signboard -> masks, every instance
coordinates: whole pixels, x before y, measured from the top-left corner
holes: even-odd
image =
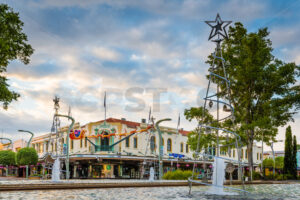
[[[160,151],[160,155],[163,155],[163,146],[161,146]]]
[[[172,157],[177,158],[181,158],[186,157],[182,154],[170,153],[169,156]]]

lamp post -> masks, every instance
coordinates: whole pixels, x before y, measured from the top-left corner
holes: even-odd
[[[273,157],[273,179],[275,176],[275,165],[276,167],[275,162],[275,154],[273,146],[274,142],[275,141],[272,141],[270,146],[271,146]],[[283,142],[283,140],[279,140],[276,142]]]
[[[31,134],[31,136],[27,144],[27,148],[30,147],[30,144],[34,135],[33,133],[27,130],[17,130],[20,132],[25,132]],[[28,179],[28,165],[26,165],[26,179]]]
[[[67,115],[55,114],[55,116],[60,117],[64,117],[70,119],[72,121],[69,127],[67,134],[67,150],[66,154],[67,152],[66,159],[66,177],[67,181],[69,178],[69,134],[73,127],[75,122],[74,118],[71,118],[73,117]]]
[[[27,147],[30,147],[30,144],[34,135],[33,133],[27,130],[17,130],[20,132],[25,132],[31,134],[31,136],[27,144]]]
[[[162,119],[157,122],[156,123],[155,125],[159,135],[159,180],[162,180],[163,172],[163,165],[162,161],[163,153],[162,138],[162,136],[159,126],[160,123],[164,121],[171,121],[171,119],[169,118],[164,118],[166,119]]]

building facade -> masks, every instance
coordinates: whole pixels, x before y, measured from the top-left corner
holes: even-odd
[[[159,137],[158,132],[153,129],[146,129],[149,127],[143,118],[140,122],[134,122],[123,119],[108,118],[107,120],[92,122],[82,126],[78,123],[75,123],[73,133],[77,134],[78,139],[69,139],[69,145],[67,145],[68,130],[67,126],[60,129],[62,136],[60,141],[56,134],[50,133],[32,138],[31,146],[36,149],[39,157],[39,167],[34,168],[34,173],[51,174],[51,162],[51,158],[59,155],[62,159],[66,158],[67,147],[69,147],[70,173],[70,178],[131,178],[138,179],[148,177],[150,167],[154,167],[155,171],[158,172]],[[204,167],[210,170],[212,166],[213,160],[209,158],[204,160],[202,159],[194,161],[192,152],[187,143],[189,132],[168,127],[161,126],[162,140],[163,168],[164,172],[180,168],[184,170],[191,169],[196,161],[196,171],[201,173]],[[262,159],[261,148],[254,145],[253,153],[254,164],[258,166]],[[230,152],[220,152],[220,156],[237,160],[237,149],[231,149]],[[242,161],[247,163],[247,150],[244,146],[241,151]],[[61,162],[63,171],[65,171],[65,163]],[[16,152],[20,144],[12,149]]]

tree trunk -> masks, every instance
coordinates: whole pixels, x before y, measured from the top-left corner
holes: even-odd
[[[250,180],[252,180],[253,164],[253,140],[252,138],[254,137],[250,137],[248,141],[247,150],[248,159],[248,163],[250,174]],[[254,131],[251,131],[251,135],[253,132]]]

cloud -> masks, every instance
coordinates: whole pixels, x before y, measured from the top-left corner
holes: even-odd
[[[101,47],[93,47],[91,51],[91,53],[97,57],[98,58],[102,60],[117,61],[120,59],[120,55],[117,52],[107,48]]]
[[[108,99],[108,116],[115,117],[125,117],[132,120],[140,121],[141,116],[147,118],[149,106],[153,106],[153,92],[149,92],[149,88],[168,90],[161,97],[160,110],[154,113],[156,118],[171,117],[175,119],[167,125],[176,126],[176,120],[179,112],[183,113],[184,108],[201,105],[207,83],[205,75],[209,66],[204,62],[215,47],[213,42],[206,41],[210,30],[203,20],[215,18],[215,14],[219,11],[224,20],[241,21],[251,25],[250,29],[257,29],[254,21],[270,17],[270,6],[268,2],[254,1],[240,1],[232,0],[224,2],[187,0],[179,1],[162,1],[158,0],[148,1],[131,0],[127,1],[93,1],[47,0],[43,1],[12,1],[6,2],[19,12],[21,19],[25,22],[24,30],[35,51],[30,63],[27,67],[16,60],[9,65],[7,75],[10,80],[11,87],[22,95],[19,101],[12,104],[9,112],[1,112],[1,122],[8,124],[2,127],[11,134],[15,131],[10,127],[24,127],[34,130],[39,133],[47,132],[52,123],[53,107],[52,97],[57,94],[61,99],[61,113],[67,113],[69,104],[72,108],[72,114],[81,124],[102,119],[104,115],[103,105],[103,95],[106,90]],[[272,27],[271,36],[275,46],[287,50],[277,52],[280,57],[296,60],[299,64],[299,50],[297,46],[297,41],[298,30],[288,24],[288,38],[279,37],[284,34],[281,24],[277,27]],[[143,92],[136,95],[145,102],[144,108],[139,111],[126,110],[126,106],[133,104],[130,98],[126,98],[126,93],[133,87],[141,88]],[[182,125],[187,129],[193,129],[195,123],[189,123],[182,118]]]

